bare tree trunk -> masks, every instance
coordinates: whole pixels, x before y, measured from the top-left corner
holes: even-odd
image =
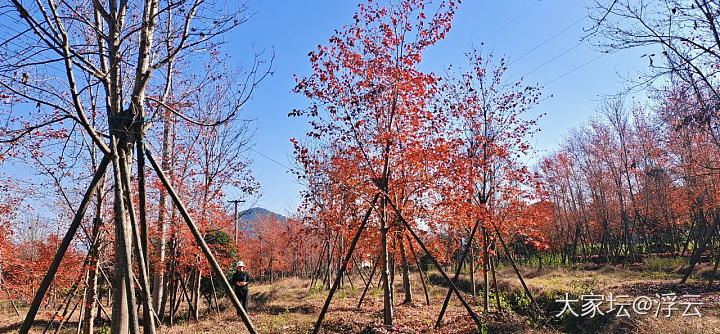
[[[69,314],[67,314],[68,309],[70,305],[71,302],[72,304],[72,298],[67,302],[67,306],[65,310],[62,318],[61,318],[59,323],[54,332],[54,334],[58,334],[62,328],[63,328],[67,321],[72,316],[74,312],[82,301],[82,298],[74,303],[73,309],[71,310]],[[46,332],[44,330],[43,334]],[[49,328],[50,324],[48,324]],[[46,326],[46,330],[48,329]]]
[[[220,310],[219,307],[216,290],[215,288],[214,281],[213,277],[212,272],[209,272],[210,285],[211,285],[213,301],[214,301],[214,306],[217,314],[219,315]]]
[[[412,294],[410,282],[409,271],[409,266],[407,258],[404,243],[404,239],[399,237],[399,244],[401,256],[402,266],[403,283],[404,295],[404,299],[403,303],[408,304],[412,302]]]
[[[182,290],[183,294],[182,295],[186,301],[188,305],[188,322],[192,317],[196,311],[193,304],[194,304],[190,295],[188,291],[187,283],[185,279],[181,276],[179,276],[180,286]],[[190,274],[188,278],[192,278],[193,274]]]
[[[157,230],[159,235],[155,249],[157,261],[155,269],[153,271],[153,307],[159,307],[158,315],[162,319],[164,315],[166,299],[164,289],[168,284],[165,277],[167,239],[167,225],[166,212],[168,207],[172,208],[172,205],[168,205],[165,192],[161,191],[159,195],[158,220]],[[169,170],[169,178],[172,183],[174,171],[171,167],[171,156],[170,152],[173,151],[174,142],[171,139],[174,122],[174,115],[169,112],[166,112],[164,120],[161,165],[163,170]],[[171,67],[169,65],[164,97],[168,94],[171,84],[172,75]]]
[[[714,219],[709,233],[704,237],[699,237],[700,241],[699,247],[694,251],[692,256],[690,266],[685,270],[687,271],[679,283],[684,284],[692,273],[696,264],[699,262],[702,255],[706,250],[708,244],[717,231],[720,220],[720,215],[716,215]]]
[[[139,325],[137,316],[134,312],[136,308],[134,287],[132,277],[132,227],[129,221],[128,203],[126,203],[126,192],[130,190],[124,187],[124,179],[122,173],[128,152],[132,149],[125,143],[120,144],[118,138],[112,137],[112,151],[111,156],[113,160],[115,186],[114,197],[115,229],[113,283],[114,297],[112,313],[111,334],[124,334],[130,332],[139,333]]]
[[[76,330],[76,334],[80,334],[80,333],[82,329],[82,321],[84,318],[84,312],[85,308],[84,305],[87,304],[87,286],[86,286],[82,301],[80,305],[80,313],[78,319],[78,325]]]
[[[177,276],[174,265],[171,269],[169,276],[166,277],[166,281],[168,281],[168,293],[165,294],[168,299],[169,297],[169,320],[170,326],[174,326],[174,314],[177,309],[176,304],[178,304],[177,299],[178,287],[177,280]]]
[[[8,296],[8,298],[14,311],[17,316],[20,316],[20,314],[15,302],[10,293],[9,290],[3,288],[3,289],[6,293]]]
[[[164,278],[164,284],[163,289],[166,291],[163,294],[160,307],[161,311],[160,314],[162,320],[165,316],[165,310],[169,300],[170,300],[170,304],[169,308],[172,313],[175,298],[174,294],[175,294],[174,280],[176,269],[176,261],[174,261],[174,257],[176,252],[176,244],[173,236],[170,240],[170,247],[169,247],[171,256],[168,262],[169,266],[169,273]]]
[[[98,282],[97,278],[99,271],[99,251],[98,247],[93,247],[89,250],[90,254],[88,270],[87,289],[88,298],[86,299],[84,317],[82,321],[82,325],[84,333],[93,333],[95,308],[96,308],[96,299],[98,291]],[[92,231],[92,237],[98,240],[98,245],[101,244],[101,239],[100,230],[102,223],[102,219],[100,218],[102,198],[101,192],[98,192],[98,196],[96,197],[97,205]]]
[[[354,267],[356,268],[361,278],[364,285],[367,285],[367,281],[362,270],[362,267],[358,263],[354,255],[353,256],[352,258]]]
[[[382,268],[381,269],[381,278],[383,286],[383,302],[384,308],[383,315],[384,325],[392,327],[393,321],[392,288],[390,284],[389,274],[390,276],[388,244],[388,232],[386,200],[384,197],[381,201],[381,259]]]
[[[471,291],[474,299],[477,295],[477,291],[475,277],[475,248],[471,242],[470,255],[468,259],[468,267],[470,279],[471,287]]]
[[[332,251],[333,247],[330,240],[331,239],[330,235],[328,235],[327,244],[327,249],[328,249],[326,261],[325,266],[326,264],[326,268],[324,280],[325,287],[328,291],[330,288],[330,284],[332,256]]]
[[[319,256],[316,264],[315,269],[312,274],[311,281],[308,289],[311,290],[316,282],[318,281],[318,276],[319,276],[322,269],[322,261],[324,257],[325,252],[327,249],[327,244],[324,244]]]
[[[521,274],[515,263],[503,238],[498,229],[497,225],[493,224],[493,226],[497,236],[500,241],[507,259],[508,259],[522,285],[524,289],[525,293],[531,301],[532,303],[539,312],[543,311],[535,301]]]
[[[194,296],[193,300],[194,308],[195,311],[193,315],[194,319],[197,320],[199,319],[199,302],[200,288],[200,284],[202,273],[200,269],[199,268],[196,272],[195,276],[194,285]]]
[[[483,295],[483,308],[485,312],[488,312],[489,306],[489,279],[488,275],[489,267],[489,255],[488,234],[486,229],[482,226],[483,246],[483,290],[484,288]]]
[[[426,280],[425,276],[424,271],[418,258],[411,240],[409,236],[407,235],[406,235],[409,246],[414,258],[418,268],[418,270],[423,288],[427,305],[430,305],[429,295],[428,290],[426,284]]]
[[[155,327],[154,318],[156,318],[155,309],[152,304],[151,279],[149,266],[150,256],[148,245],[148,231],[147,216],[146,189],[145,168],[143,123],[138,124],[138,134],[136,155],[137,157],[137,173],[139,216],[139,225],[134,224],[135,230],[135,238],[139,238],[137,241],[139,248],[138,264],[142,268],[141,281],[144,297],[143,309],[144,329],[144,333],[155,333]],[[130,188],[129,174],[127,177],[128,188]]]
[[[0,289],[7,294],[9,300],[11,305],[17,316],[21,316],[14,301],[10,293],[10,291],[5,288],[4,283],[3,276],[2,261],[2,251],[0,248]]]
[[[59,306],[54,302],[52,306],[56,308],[56,310],[52,316],[47,323],[47,324],[43,331],[43,334],[47,332],[52,325],[56,318],[60,319],[59,325],[62,326],[69,310],[70,305],[78,290],[80,285],[80,281],[82,280],[82,276],[78,276],[70,290]]]
[[[475,323],[479,331],[483,327],[481,322],[473,310],[460,293],[460,291],[444,270],[435,257],[429,251],[422,241],[412,229],[408,222],[405,220],[400,211],[389,199],[388,202],[396,213],[398,217],[403,224],[423,250],[429,256],[431,260],[448,284],[450,285],[451,291],[453,291]],[[387,196],[385,196],[386,200]]]
[[[125,201],[127,208],[130,227],[130,232],[132,233],[131,244],[134,248],[139,269],[139,283],[142,293],[143,319],[143,329],[146,334],[155,334],[155,314],[152,306],[150,292],[150,285],[145,255],[147,255],[142,248],[142,239],[138,224],[135,215],[135,210],[133,205],[130,176],[129,168],[132,159],[131,155],[127,155],[128,160],[124,161],[120,158],[121,166],[120,173],[123,178],[125,194]],[[129,266],[129,272],[132,273],[132,263]],[[140,202],[144,205],[144,199]],[[138,150],[142,152],[142,147]],[[129,255],[127,259],[132,259]],[[137,165],[145,165],[140,163]],[[144,197],[144,193],[140,197]]]
[[[395,289],[396,267],[396,262],[397,246],[396,239],[393,239],[392,253],[390,255],[390,288],[391,302],[394,306],[395,302]]]
[[[493,283],[493,287],[495,292],[495,299],[498,312],[500,309],[501,311],[500,296],[499,298],[500,292],[498,288],[496,277],[496,270],[497,272],[496,261],[497,261],[494,256],[489,258],[489,262],[491,269]]]

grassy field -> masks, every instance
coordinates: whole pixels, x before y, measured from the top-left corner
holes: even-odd
[[[645,263],[625,267],[618,265],[587,265],[570,268],[545,267],[541,271],[531,267],[521,269],[538,305],[543,311],[538,313],[525,295],[515,273],[509,268],[502,268],[498,273],[498,284],[502,292],[500,296],[501,308],[495,306],[495,296],[491,295],[490,312],[482,312],[482,295],[474,297],[466,293],[469,302],[481,318],[486,333],[720,333],[720,287],[705,293],[701,277],[709,269],[703,266],[687,285],[677,285],[682,264],[672,259],[648,259]],[[435,331],[433,327],[447,289],[437,273],[429,272],[430,280],[430,306],[426,305],[418,274],[412,273],[414,302],[406,305],[401,304],[403,296],[400,277],[396,281],[395,324],[391,327],[382,326],[382,291],[373,285],[360,309],[356,308],[363,283],[358,276],[353,278],[354,287],[347,284],[337,292],[322,327],[324,333],[472,333],[478,332],[467,312],[453,296],[444,320],[444,327]],[[323,288],[308,289],[309,280],[289,278],[272,284],[256,285],[251,287],[250,315],[252,321],[259,333],[310,333],[327,294]],[[700,295],[698,309],[703,317],[681,317],[685,305],[680,307],[667,318],[662,313],[656,318],[654,306],[645,316],[632,313],[630,318],[619,318],[610,313],[604,315],[577,317],[570,315],[555,317],[564,304],[555,301],[564,298],[566,291],[571,298],[578,299],[582,294],[615,295],[628,295],[630,299],[640,296],[655,297],[667,293]],[[220,314],[209,314],[209,310],[204,310],[205,315],[197,322],[181,317],[175,326],[159,328],[162,334],[189,333],[244,333],[244,327],[227,300],[222,300]],[[6,309],[1,322],[0,333],[16,332],[21,319]],[[69,327],[60,332],[74,334],[77,319],[71,319]],[[463,279],[458,285],[466,291],[469,283]],[[575,311],[581,313],[581,304],[573,304]],[[106,332],[108,327],[97,326],[98,332]],[[39,334],[46,322],[34,329]],[[606,301],[600,308],[604,311],[609,308]],[[483,275],[477,273],[478,285]]]

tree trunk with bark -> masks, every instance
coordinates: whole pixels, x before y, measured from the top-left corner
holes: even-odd
[[[404,296],[403,304],[407,304],[412,303],[412,293],[410,281],[410,273],[408,261],[404,244],[404,240],[401,236],[398,241],[399,243],[401,258],[403,284]]]

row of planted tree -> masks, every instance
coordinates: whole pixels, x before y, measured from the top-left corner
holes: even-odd
[[[635,105],[627,106],[620,100],[612,100],[602,105],[596,118],[587,125],[574,131],[563,144],[561,149],[542,160],[539,167],[545,186],[550,211],[554,220],[552,225],[547,226],[553,253],[562,257],[561,261],[628,262],[639,261],[645,253],[663,256],[691,256],[691,267],[701,260],[715,262],[710,285],[717,269],[718,249],[717,231],[719,219],[717,212],[718,174],[715,168],[719,148],[714,128],[700,118],[696,99],[680,87],[658,96],[649,106]],[[685,271],[684,283],[692,272],[691,268]]]
[[[464,73],[455,71],[445,79],[419,69],[423,52],[447,34],[458,3],[436,3],[431,11],[423,1],[407,1],[387,7],[373,2],[361,4],[352,25],[345,27],[310,56],[314,74],[299,80],[295,90],[311,99],[311,108],[291,112],[295,116],[310,115],[312,127],[308,143],[296,141],[299,177],[308,184],[300,219],[282,223],[268,221],[235,242],[219,242],[233,220],[226,214],[222,196],[230,184],[248,194],[256,188],[241,157],[250,131],[237,112],[266,73],[258,60],[243,77],[224,67],[217,50],[204,59],[195,51],[217,47],[209,39],[238,24],[242,9],[213,21],[195,20],[195,12],[212,4],[187,2],[162,7],[158,1],[134,3],[28,7],[14,1],[15,24],[30,28],[11,37],[3,73],[9,80],[2,94],[10,103],[11,117],[6,121],[3,158],[24,162],[43,171],[49,182],[40,186],[56,189],[58,204],[53,210],[71,225],[60,224],[67,232],[45,240],[4,239],[4,288],[15,299],[31,300],[21,332],[29,331],[41,306],[58,311],[52,316],[62,322],[77,309],[83,314],[84,332],[91,332],[95,316],[110,318],[112,333],[138,332],[141,324],[146,333],[167,320],[171,324],[182,299],[197,318],[203,278],[219,282],[237,309],[239,305],[224,274],[238,253],[261,273],[301,273],[322,281],[331,290],[316,327],[317,331],[333,295],[350,264],[372,263],[384,287],[385,323],[393,323],[390,259],[399,254],[405,285],[409,285],[409,255],[424,254],[447,281],[479,326],[480,320],[441,266],[459,245],[470,245],[478,231],[482,238],[481,257],[488,258],[490,240],[500,240],[507,252],[503,234],[522,233],[530,241],[539,241],[528,204],[535,195],[536,180],[519,159],[530,149],[526,141],[536,122],[521,117],[540,97],[536,88],[503,83],[504,61],[495,64],[475,51],[468,53],[469,67]],[[23,210],[7,196],[8,204],[4,219],[6,231],[12,231]],[[40,47],[35,53],[17,44],[18,37],[27,37]],[[203,298],[218,309],[214,289]],[[26,246],[43,249],[44,253],[21,254]],[[246,313],[239,311],[249,331],[255,331]],[[447,243],[436,242],[433,235],[447,235]],[[74,180],[90,178],[89,188]],[[20,195],[9,183],[6,194]],[[27,120],[34,105],[37,119]],[[22,289],[24,276],[32,282]],[[471,248],[465,247],[461,264]],[[252,249],[266,249],[255,256]]]
[[[3,177],[0,220],[3,294],[29,305],[20,333],[28,332],[42,306],[61,324],[75,312],[82,315],[84,332],[92,332],[93,318],[109,318],[112,333],[154,332],[157,325],[173,322],[182,303],[196,319],[203,299],[211,312],[219,312],[217,285],[232,302],[250,333],[256,330],[235,296],[226,276],[235,259],[245,259],[255,277],[305,276],[329,290],[315,327],[317,333],[337,289],[344,283],[365,285],[363,295],[376,278],[383,290],[384,324],[393,324],[395,269],[401,271],[406,301],[411,301],[410,268],[421,257],[438,272],[449,288],[437,326],[453,293],[480,329],[483,322],[455,284],[466,261],[475,287],[475,266],[482,267],[485,311],[499,258],[512,267],[529,298],[533,298],[513,260],[519,256],[559,256],[563,261],[636,261],[649,252],[691,256],[692,265],[717,252],[718,219],[715,195],[718,96],[711,68],[720,63],[711,38],[671,36],[685,42],[681,48],[661,34],[638,42],[635,31],[621,30],[613,18],[644,19],[647,12],[621,1],[600,10],[596,30],[609,33],[609,49],[657,43],[664,49],[664,68],[650,66],[655,76],[667,79],[646,105],[626,107],[618,100],[602,105],[598,118],[572,134],[562,148],[546,157],[532,170],[529,137],[536,133],[539,116],[530,111],[540,100],[539,88],[507,79],[505,61],[475,50],[467,52],[467,64],[446,67],[442,75],[424,69],[423,54],[448,34],[460,1],[434,3],[418,0],[361,3],[352,21],[309,54],[312,72],[296,79],[295,92],[306,97],[309,105],[289,114],[309,120],[307,139],[293,139],[297,163],[293,171],[306,186],[297,216],[284,222],[267,216],[233,241],[230,237],[236,217],[228,214],[226,197],[235,189],[245,196],[257,190],[244,157],[252,127],[239,112],[258,83],[270,72],[260,54],[245,72],[228,68],[216,38],[245,21],[245,7],[198,0],[174,2],[150,1],[69,2],[28,5],[14,0],[1,15],[17,29],[3,30],[0,91],[9,111],[2,125],[0,162],[22,163],[39,171],[41,181],[19,182]],[[24,238],[19,222],[34,205],[61,218],[41,224],[59,229],[52,237]],[[692,6],[674,8],[669,13],[701,20],[696,36],[713,37],[715,5],[700,1]],[[688,29],[670,30],[679,36]]]

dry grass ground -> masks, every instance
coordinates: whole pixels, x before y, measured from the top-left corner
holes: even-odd
[[[382,325],[382,290],[375,287],[370,288],[362,307],[358,310],[357,303],[362,292],[359,277],[354,278],[354,288],[348,284],[336,293],[324,321],[322,333],[357,333],[361,332],[374,333],[392,332],[409,333],[425,333],[429,332],[446,333],[473,332],[474,328],[473,322],[459,302],[453,299],[445,317],[446,326],[438,331],[432,329],[446,291],[442,286],[430,286],[431,306],[426,305],[419,278],[414,277],[414,302],[407,305],[401,304],[403,296],[399,276],[396,282],[395,322],[391,329]],[[249,308],[252,321],[259,333],[307,333],[311,332],[328,291],[322,289],[312,290],[308,289],[309,281],[292,278],[275,284],[256,286],[251,289],[252,296]],[[184,333],[242,333],[244,326],[230,308],[220,315],[198,323],[188,323],[161,330],[165,334]],[[516,315],[499,313],[482,316],[488,328],[506,332],[531,332],[534,330],[524,322],[524,318]],[[480,315],[481,306],[479,299],[469,301]]]
[[[523,296],[521,287],[513,271],[508,268],[501,269],[498,274],[499,286],[504,292],[501,296],[502,311],[497,311],[491,298],[491,312],[482,313],[482,298],[465,295],[482,320],[487,333],[629,333],[649,334],[670,333],[720,333],[720,287],[706,293],[697,277],[684,286],[677,285],[679,264],[646,262],[643,266],[583,266],[570,269],[547,267],[539,271],[535,268],[522,268],[523,274],[535,297],[545,312],[544,316],[529,316],[531,307]],[[417,273],[413,273],[414,303],[401,305],[403,294],[399,275],[396,281],[395,322],[392,327],[382,326],[382,292],[372,284],[362,308],[357,308],[362,282],[359,277],[353,277],[354,288],[347,284],[337,292],[322,327],[323,333],[477,333],[470,316],[454,297],[445,316],[445,325],[438,331],[432,329],[447,288],[441,285],[429,285],[431,306],[425,305],[424,297]],[[259,333],[310,333],[327,294],[322,288],[312,290],[308,289],[309,280],[290,278],[271,284],[251,286],[250,317]],[[560,320],[552,317],[560,304],[556,302],[566,292],[574,298],[591,292],[597,294],[625,294],[634,297],[644,295],[653,296],[657,293],[700,294],[703,304],[699,309],[704,317],[680,317],[678,312],[669,318],[655,317],[651,314],[624,319],[607,316],[590,319],[569,317]],[[237,318],[228,301],[224,300],[220,303],[223,310],[219,315],[211,314],[206,309],[201,320],[196,322],[181,318],[176,325],[159,329],[162,334],[190,333],[245,333],[243,323]],[[6,308],[0,322],[0,333],[16,332],[22,319]],[[63,333],[75,333],[75,318],[71,324]],[[39,320],[46,321],[49,313],[42,313]],[[34,333],[41,333],[44,326],[36,326]],[[107,327],[97,326],[98,333],[106,331]],[[700,267],[699,274],[708,269]],[[436,273],[432,281],[438,282]],[[477,274],[478,282],[483,275]]]

